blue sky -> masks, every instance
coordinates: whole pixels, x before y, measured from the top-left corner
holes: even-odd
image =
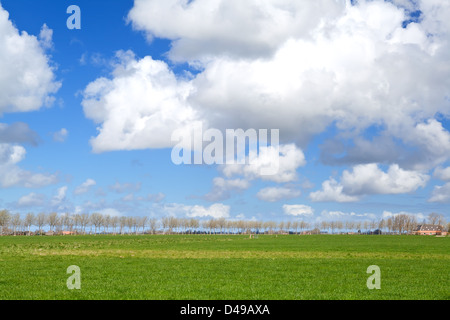
[[[449,23],[445,17],[450,11],[448,1],[335,1],[327,0],[311,3],[265,1],[263,5],[255,1],[162,1],[155,0],[99,1],[1,0],[0,13],[0,89],[0,206],[14,212],[99,212],[116,215],[160,217],[171,214],[181,217],[276,220],[379,219],[398,213],[412,213],[421,221],[431,212],[442,214],[449,220],[450,184],[450,94]],[[171,159],[171,131],[189,127],[200,122],[204,128],[231,129],[280,129],[280,172],[270,177],[259,175],[248,164],[233,171],[228,165],[175,165]],[[66,25],[68,5],[77,4],[81,10],[81,30],[69,30]]]

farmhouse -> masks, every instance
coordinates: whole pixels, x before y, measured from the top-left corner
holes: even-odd
[[[423,224],[422,225],[418,225],[415,231],[415,234],[418,235],[442,235],[445,233],[446,235],[446,233],[441,225]]]

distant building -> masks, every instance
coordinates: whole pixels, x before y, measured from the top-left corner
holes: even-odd
[[[446,234],[446,233],[441,225],[423,224],[422,225],[418,225],[414,233],[417,235],[442,235]]]

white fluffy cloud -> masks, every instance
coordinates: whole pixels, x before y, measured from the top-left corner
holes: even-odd
[[[322,19],[333,19],[345,9],[344,1],[336,1],[318,0],[307,3],[299,1],[259,0],[198,0],[194,1],[182,0],[136,0],[133,7],[128,16],[134,28],[145,31],[149,39],[155,37],[173,39],[170,57],[175,60],[191,60],[206,59],[211,56],[227,54],[233,56],[256,57],[269,55],[288,39],[292,37],[307,37],[309,32],[320,24]]]
[[[311,216],[314,214],[314,210],[310,206],[304,205],[289,205],[285,204],[284,206],[283,204],[283,210],[285,214],[296,216]]]
[[[217,177],[213,179],[213,188],[209,193],[204,196],[204,199],[208,201],[219,201],[224,200],[230,198],[233,192],[239,192],[248,189],[250,186],[250,181],[243,179],[225,179],[221,177]]]
[[[294,189],[285,187],[268,187],[260,190],[257,194],[257,198],[264,201],[270,202],[274,202],[282,200],[290,199],[298,197],[301,195],[301,191],[299,190]]]
[[[322,183],[322,189],[318,191],[311,192],[309,196],[312,201],[317,202],[355,202],[359,200],[359,197],[345,194],[343,193],[344,185],[339,184],[335,179],[331,178]]]
[[[213,189],[203,197],[209,201],[218,201],[228,199],[234,191],[240,192],[249,188],[252,181],[258,179],[280,183],[291,182],[297,180],[297,169],[306,164],[304,153],[294,144],[286,145],[259,147],[259,154],[255,151],[250,151],[250,153],[246,158],[245,164],[228,164],[220,165],[219,169],[225,177],[217,177],[213,179]],[[278,197],[279,199],[293,197],[298,192],[292,191],[288,195],[285,190],[281,189],[276,191],[277,195],[269,195],[267,190],[263,190],[258,193],[258,198],[273,199]],[[270,202],[275,200],[266,200]]]
[[[54,99],[52,96],[59,88],[61,84],[55,80],[54,69],[50,66],[49,59],[44,50],[51,42],[51,30],[44,24],[41,34],[41,42],[36,36],[30,35],[26,31],[19,32],[9,19],[9,13],[0,6],[0,110],[0,114],[7,112],[23,112],[37,110],[46,105],[50,105]]]
[[[173,146],[171,136],[173,131],[192,124],[195,120],[195,111],[186,104],[186,99],[192,89],[191,84],[187,81],[177,79],[166,63],[154,60],[148,56],[138,61],[131,52],[119,52],[117,56],[118,62],[115,66],[112,79],[100,78],[89,84],[84,91],[84,99],[82,103],[85,115],[101,125],[98,128],[99,134],[90,141],[94,152],[101,152],[115,150],[126,150],[152,148],[165,148]]]
[[[63,128],[62,129],[54,133],[53,134],[53,140],[57,142],[64,142],[66,139],[69,133],[67,129]]]
[[[61,206],[66,199],[66,196],[68,188],[67,186],[63,186],[59,188],[58,187],[56,194],[52,197],[51,204],[53,207],[57,207]]]
[[[219,203],[215,203],[208,207],[197,205],[192,206],[178,203],[169,203],[171,204],[158,205],[154,205],[155,211],[158,211],[158,213],[162,213],[169,216],[182,216],[200,218],[204,218],[208,217],[213,218],[228,218],[230,215],[230,206]]]
[[[196,205],[188,208],[188,212],[187,215],[189,217],[198,217],[200,218],[204,217],[221,218],[228,218],[230,215],[230,206],[225,205],[220,203],[217,203],[207,207]]]
[[[40,173],[35,173],[22,169],[17,164],[25,158],[26,152],[25,148],[21,146],[9,144],[4,144],[0,143],[0,188],[6,188],[16,186],[22,186],[28,188],[40,187],[56,183],[58,179],[56,174]]]
[[[398,165],[391,165],[386,172],[382,171],[377,164],[355,165],[352,171],[345,170],[343,173],[339,182],[332,178],[326,181],[322,185],[322,190],[311,192],[309,197],[314,201],[329,201],[346,202],[357,201],[362,195],[381,194],[399,194],[412,192],[421,187],[424,187],[429,179],[428,175],[415,171],[402,170]]]
[[[139,191],[141,188],[141,184],[140,182],[136,183],[123,183],[117,182],[113,185],[109,186],[109,189],[118,193],[130,192]]]
[[[96,181],[92,179],[88,179],[84,182],[74,190],[74,194],[78,195],[83,194],[88,192],[92,186],[96,185]]]
[[[447,183],[441,186],[435,186],[433,190],[430,199],[427,201],[431,202],[435,202],[446,203],[450,202],[450,182]]]
[[[226,164],[221,166],[221,170],[224,175],[229,178],[233,176],[239,175],[249,180],[259,179],[281,183],[286,182],[291,182],[297,180],[297,169],[306,164],[304,153],[294,144],[288,144],[284,145],[263,147],[260,146],[259,155],[252,151],[250,152],[256,154],[249,156],[253,161],[246,161],[246,164]]]
[[[138,59],[130,54],[121,53],[121,58],[110,79],[99,78],[86,88],[83,104],[86,116],[99,124],[99,134],[91,140],[94,151],[123,150],[172,146],[170,139],[172,130],[190,126],[200,120],[208,128],[280,128],[282,143],[296,142],[303,149],[314,135],[324,132],[332,124],[339,130],[360,132],[374,125],[383,126],[387,139],[398,139],[411,147],[430,152],[428,157],[418,152],[415,157],[421,158],[414,169],[429,167],[448,159],[448,153],[427,142],[435,138],[444,139],[448,133],[434,117],[438,113],[450,115],[450,73],[448,17],[450,2],[434,0],[409,3],[402,1],[362,0],[353,5],[344,0],[299,1],[291,0],[239,1],[137,0],[127,18],[136,29],[145,31],[148,36],[173,40],[169,58],[184,62],[195,62],[199,73],[188,79],[175,76],[166,63],[147,57]],[[388,152],[376,162],[399,163]],[[421,19],[412,20],[408,13],[421,9]]]
[[[434,171],[433,176],[436,178],[440,179],[444,181],[450,181],[450,167],[443,168],[441,167],[437,167]]]
[[[45,195],[32,192],[32,193],[23,196],[19,198],[17,202],[17,206],[22,208],[23,207],[34,207],[43,206],[45,203],[46,198]]]

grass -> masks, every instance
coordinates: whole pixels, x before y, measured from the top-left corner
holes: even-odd
[[[0,299],[33,300],[73,299],[204,300],[314,300],[329,299],[449,300],[450,296],[449,286],[450,238],[415,236],[367,236],[357,235],[277,236],[261,235],[255,239],[234,235],[197,235],[111,236],[92,236],[18,237],[0,237]],[[381,290],[370,290],[366,287],[367,269],[371,265],[378,265],[381,270]],[[69,275],[66,271],[69,265],[78,265],[81,270],[81,290],[69,290],[65,284]]]

